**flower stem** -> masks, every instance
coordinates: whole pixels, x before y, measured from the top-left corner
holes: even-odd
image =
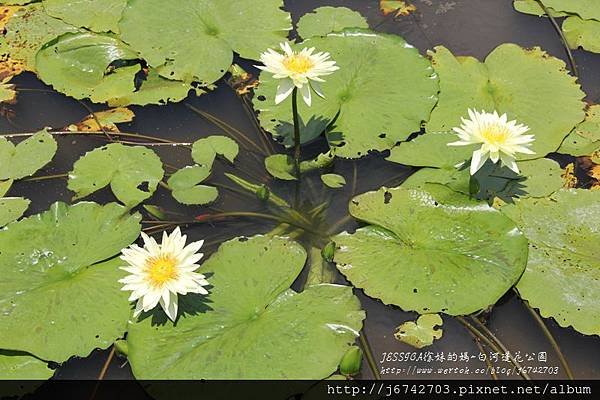
[[[22,179],[23,182],[28,181],[36,181],[52,179],[60,178],[64,178],[68,177],[68,176],[67,172],[62,174],[58,174],[42,176],[32,177]]]
[[[375,360],[365,332],[364,327],[359,336],[359,341],[365,355],[368,364],[376,380],[381,380],[381,376]]]
[[[294,151],[295,171],[297,179],[300,179],[300,159],[301,155],[300,142],[300,131],[298,110],[297,101],[297,89],[295,86],[292,93],[292,112],[293,116],[294,138]]]

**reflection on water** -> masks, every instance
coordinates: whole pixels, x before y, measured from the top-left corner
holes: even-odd
[[[380,14],[377,0],[289,0],[285,2],[295,21],[303,14],[321,5],[346,6],[360,11],[377,30],[401,35],[423,52],[441,43],[457,54],[474,55],[481,59],[495,47],[504,42],[514,42],[524,46],[539,45],[553,55],[564,58],[564,51],[551,25],[545,20],[519,14],[512,10],[511,1],[469,0],[444,1],[414,0],[418,12],[396,21]],[[263,211],[263,205],[253,195],[228,189],[235,186],[223,176],[223,172],[233,172],[254,183],[266,183],[281,197],[292,199],[295,191],[294,183],[273,180],[265,172],[261,162],[270,149],[262,140],[244,105],[231,89],[223,83],[213,93],[178,104],[163,106],[131,107],[137,116],[133,122],[122,126],[122,131],[163,137],[180,142],[191,142],[199,138],[224,132],[192,110],[190,106],[212,114],[247,135],[257,145],[242,151],[235,167],[217,163],[210,182],[219,184],[221,195],[213,210]],[[344,176],[348,183],[343,189],[324,189],[317,173],[309,174],[300,187],[300,203],[305,210],[327,201],[330,209],[321,225],[352,230],[358,225],[347,217],[347,204],[353,194],[375,189],[382,185],[393,186],[403,181],[414,169],[383,161],[382,157],[370,156],[358,161],[337,160],[330,171]],[[487,378],[472,373],[486,364],[478,358],[480,350],[464,327],[453,318],[444,317],[444,337],[416,354],[432,353],[432,361],[385,361],[379,366],[389,368],[383,378],[459,378],[464,376]],[[15,113],[10,122],[3,118],[0,127],[3,133],[35,131],[45,126],[60,128],[81,119],[89,113],[80,102],[50,91],[29,73],[14,79],[20,90],[18,103],[10,107]],[[546,353],[547,361],[522,361],[527,366],[561,366],[556,355],[527,310],[513,293],[509,292],[488,315],[490,328],[513,351],[520,351],[521,355]],[[394,339],[394,329],[404,321],[415,318],[415,314],[402,311],[367,297],[357,291],[367,314],[365,329],[376,360],[402,352],[415,352],[412,348]],[[597,357],[600,352],[600,338],[583,336],[571,329],[561,329],[551,320],[546,320],[549,328],[558,341],[577,378],[600,378],[600,368]],[[266,232],[273,228],[273,223],[254,220],[229,220],[191,226],[185,231],[194,241],[205,237],[207,254],[213,251],[219,243],[236,236]],[[66,188],[66,179],[54,179],[34,182],[16,182],[12,193],[33,199],[29,213],[36,213],[47,209],[56,200],[70,201],[72,194]],[[105,137],[58,137],[59,149],[53,163],[41,173],[46,175],[67,173],[81,154],[105,143]],[[581,80],[590,100],[600,101],[600,55],[575,51]],[[109,351],[96,351],[88,358],[69,361],[58,373],[57,378],[97,378]],[[206,212],[206,208],[184,206],[174,201],[164,189],[160,188],[149,202],[189,218]],[[189,151],[181,147],[162,146],[154,147],[166,166],[181,167],[192,163]],[[115,358],[109,367],[106,377],[116,379],[133,377],[123,360]],[[305,153],[308,159],[326,150],[325,142],[320,139],[307,146]],[[110,191],[104,190],[89,197],[104,203],[113,199]],[[565,378],[564,372],[556,374],[531,375],[535,378]],[[449,374],[438,373],[437,368],[463,367],[470,370],[449,370]],[[240,61],[241,66],[255,73],[251,62]],[[364,362],[362,376],[368,379],[372,375]],[[282,152],[282,146],[274,143],[275,151]],[[102,106],[87,104],[95,110],[102,110]]]

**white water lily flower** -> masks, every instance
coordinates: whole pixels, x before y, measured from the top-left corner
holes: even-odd
[[[319,97],[324,97],[320,87],[320,83],[325,81],[319,77],[328,75],[339,69],[334,60],[329,60],[330,54],[326,52],[321,52],[314,54],[315,48],[304,48],[298,53],[294,52],[289,43],[284,42],[279,45],[285,54],[282,54],[274,50],[270,49],[260,55],[260,60],[265,66],[255,66],[260,69],[272,73],[275,79],[282,79],[277,89],[275,103],[279,104],[292,93],[294,88],[298,88],[306,104],[311,106],[311,88]]]
[[[509,121],[506,114],[499,116],[497,112],[489,113],[482,111],[481,113],[469,108],[468,112],[470,119],[462,118],[462,126],[453,128],[461,140],[447,144],[451,146],[462,146],[476,144],[481,144],[481,148],[473,152],[470,168],[471,175],[475,174],[485,163],[488,158],[494,163],[501,162],[516,173],[520,173],[515,158],[515,153],[536,154],[528,148],[534,140],[534,135],[524,135],[529,129],[526,125],[518,124],[515,120]]]
[[[130,266],[120,268],[131,274],[118,281],[126,285],[121,290],[132,291],[128,301],[137,301],[134,316],[136,317],[143,311],[147,312],[159,304],[171,320],[175,321],[178,313],[178,294],[184,295],[190,293],[209,294],[203,286],[209,285],[204,275],[194,272],[199,267],[198,262],[204,255],[198,252],[203,244],[203,240],[191,243],[186,246],[186,235],[182,235],[178,226],[169,236],[164,232],[160,246],[154,239],[142,232],[141,234],[144,241],[144,248],[134,244],[123,250],[120,258]]]

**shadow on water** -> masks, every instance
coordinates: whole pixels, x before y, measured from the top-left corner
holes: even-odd
[[[564,49],[549,21],[513,12],[511,0],[463,0],[447,1],[413,0],[418,9],[414,14],[396,20],[380,15],[377,0],[287,0],[286,5],[295,22],[303,14],[322,5],[345,6],[361,12],[378,31],[399,34],[423,52],[437,45],[444,45],[457,54],[475,56],[481,59],[500,43],[513,42],[528,47],[539,45],[553,55],[565,59]],[[261,145],[260,135],[239,98],[224,82],[219,82],[218,88],[208,95],[165,106],[130,107],[137,116],[132,123],[121,125],[121,130],[166,138],[178,142],[191,142],[208,135],[225,133],[222,129],[191,110],[191,106],[215,116],[242,132],[258,145],[241,152],[237,167],[218,162],[210,181],[219,185],[221,195],[212,210],[263,211],[264,205],[252,195],[228,189],[233,185],[222,172],[234,172],[245,179],[259,184],[266,183],[282,198],[292,199],[295,184],[274,180],[267,175],[261,163],[262,158],[269,153],[269,147]],[[343,175],[349,183],[342,190],[325,190],[317,174],[310,174],[302,184],[301,203],[308,208],[328,201],[329,209],[322,226],[335,227],[336,231],[355,228],[359,225],[347,216],[347,205],[352,195],[400,183],[416,169],[385,162],[381,156],[370,155],[358,161],[338,160],[327,171]],[[35,131],[45,126],[60,128],[80,120],[89,113],[80,102],[51,91],[31,74],[24,74],[14,80],[20,90],[18,103],[11,107],[14,114],[10,122],[3,118],[0,124],[3,133]],[[488,316],[488,326],[513,351],[523,353],[547,353],[547,362],[524,363],[530,365],[560,366],[559,359],[523,304],[510,290]],[[385,305],[356,291],[367,313],[365,328],[377,362],[387,353],[416,351],[393,337],[394,330],[401,323],[415,318],[416,314]],[[600,339],[582,335],[569,328],[561,328],[552,320],[545,321],[559,343],[577,378],[600,378],[600,367],[597,357],[600,352]],[[476,378],[491,378],[472,375],[473,368],[484,367],[484,363],[475,358],[456,363],[447,361],[391,363],[380,366],[398,367],[399,373],[382,375],[387,379]],[[236,236],[266,232],[273,228],[273,222],[235,219],[189,226],[185,231],[192,240],[206,239],[205,253],[211,254],[221,242]],[[72,194],[66,189],[66,179],[53,179],[34,182],[23,181],[15,183],[13,192],[32,199],[30,214],[46,210],[54,200],[70,201]],[[106,142],[106,138],[95,136],[58,137],[59,150],[52,164],[39,174],[46,175],[66,173],[82,154]],[[444,337],[422,351],[478,355],[480,349],[464,327],[452,318],[444,317]],[[600,55],[575,50],[581,81],[590,101],[600,101]],[[56,374],[57,378],[93,379],[97,377],[109,351],[94,351],[88,358],[68,361]],[[174,201],[167,191],[160,187],[148,204],[156,204],[178,215],[192,217],[206,213],[206,208],[184,206]],[[193,163],[188,150],[179,146],[155,146],[154,150],[158,153],[169,171]],[[414,365],[421,367],[468,367],[472,371],[441,375],[427,372],[412,376],[405,368]],[[132,378],[131,371],[122,359],[114,358],[107,371],[106,379]],[[327,149],[323,138],[306,145],[306,156],[318,155]],[[114,200],[109,191],[103,190],[88,198],[102,203]],[[208,312],[210,304],[196,303],[189,308],[188,313]],[[563,371],[556,375],[535,375],[536,378],[565,378]],[[239,60],[241,65],[256,74],[251,62]],[[363,363],[362,378],[372,377],[367,365]],[[85,103],[94,110],[103,110],[103,106]],[[282,127],[282,136],[289,137],[289,127]],[[283,147],[275,142],[275,150],[282,153]],[[322,123],[316,120],[307,122],[307,126]]]

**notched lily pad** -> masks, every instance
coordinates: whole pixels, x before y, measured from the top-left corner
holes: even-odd
[[[458,193],[436,190],[434,196],[422,190],[400,188],[384,188],[355,197],[350,204],[350,215],[369,224],[352,233],[344,232],[331,239],[338,245],[333,259],[338,268],[355,286],[364,290],[367,295],[380,299],[386,304],[394,304],[407,311],[412,310],[422,313],[442,312],[452,315],[468,314],[492,305],[517,282],[525,267],[527,256],[527,241],[511,220],[492,208]]]
[[[133,207],[148,198],[153,194],[162,178],[164,173],[161,160],[152,150],[142,146],[126,146],[118,143],[114,143],[93,150],[82,156],[74,165],[74,169],[69,174],[68,188],[76,193],[76,199],[85,197],[109,185],[117,199],[129,207]]]
[[[346,181],[344,177],[340,175],[331,173],[329,174],[325,174],[321,175],[321,179],[323,183],[327,186],[331,188],[339,188],[343,187],[346,183]]]
[[[296,180],[297,178],[295,172],[294,160],[291,156],[284,154],[276,154],[266,157],[264,161],[265,168],[269,174],[276,178],[283,180]]]
[[[267,236],[255,236],[250,238],[237,238],[224,243],[201,267],[200,272],[208,275],[212,286],[208,296],[190,295],[180,298],[180,316],[175,326],[158,314],[142,315],[139,321],[130,325],[128,337],[129,360],[136,378],[141,379],[322,379],[332,374],[348,348],[355,340],[362,325],[364,314],[350,287],[326,284],[311,286],[299,294],[289,288],[304,266],[306,254],[302,246],[286,238]]]
[[[223,156],[223,157],[233,164],[239,152],[239,146],[236,141],[228,137],[216,135],[200,139],[195,142],[192,147],[192,157],[195,162],[210,169],[217,155]]]
[[[306,39],[315,36],[323,36],[332,32],[337,32],[347,28],[369,28],[367,21],[360,13],[345,7],[334,7],[327,6],[317,8],[311,12],[304,15],[300,18],[297,24],[297,32],[301,37]]]
[[[168,186],[171,188],[173,197],[179,202],[183,204],[191,205],[195,204],[200,205],[208,204],[216,200],[219,194],[217,188],[210,186],[199,184],[209,177],[211,171],[210,167],[197,165],[186,167],[175,172],[168,180]]]
[[[131,310],[126,294],[120,290],[118,280],[124,276],[120,268],[122,261],[112,257],[138,237],[140,230],[140,215],[127,215],[125,208],[114,203],[103,206],[93,203],[81,203],[71,206],[56,202],[48,211],[11,224],[0,232],[0,272],[4,278],[0,282],[0,348],[25,351],[45,360],[62,362],[74,355],[85,357],[95,348],[105,348],[111,345],[115,339],[123,335]]]
[[[399,326],[394,334],[396,339],[418,349],[420,349],[432,345],[434,341],[441,338],[443,333],[442,329],[437,327],[443,324],[442,318],[437,314],[425,314],[419,316],[415,322],[411,321],[405,322]]]
[[[51,161],[56,153],[57,147],[57,143],[50,133],[45,129],[15,145],[4,137],[0,137],[0,180],[15,179],[20,179],[32,175]]]
[[[600,335],[600,311],[597,300],[600,289],[600,233],[597,228],[600,224],[600,191],[592,191],[580,189],[560,190],[548,198],[520,200],[514,205],[509,205],[502,208],[504,213],[514,220],[529,240],[529,257],[526,270],[517,285],[520,295],[529,302],[531,306],[539,309],[542,316],[554,318],[562,327],[571,326],[582,334],[593,335]]]

